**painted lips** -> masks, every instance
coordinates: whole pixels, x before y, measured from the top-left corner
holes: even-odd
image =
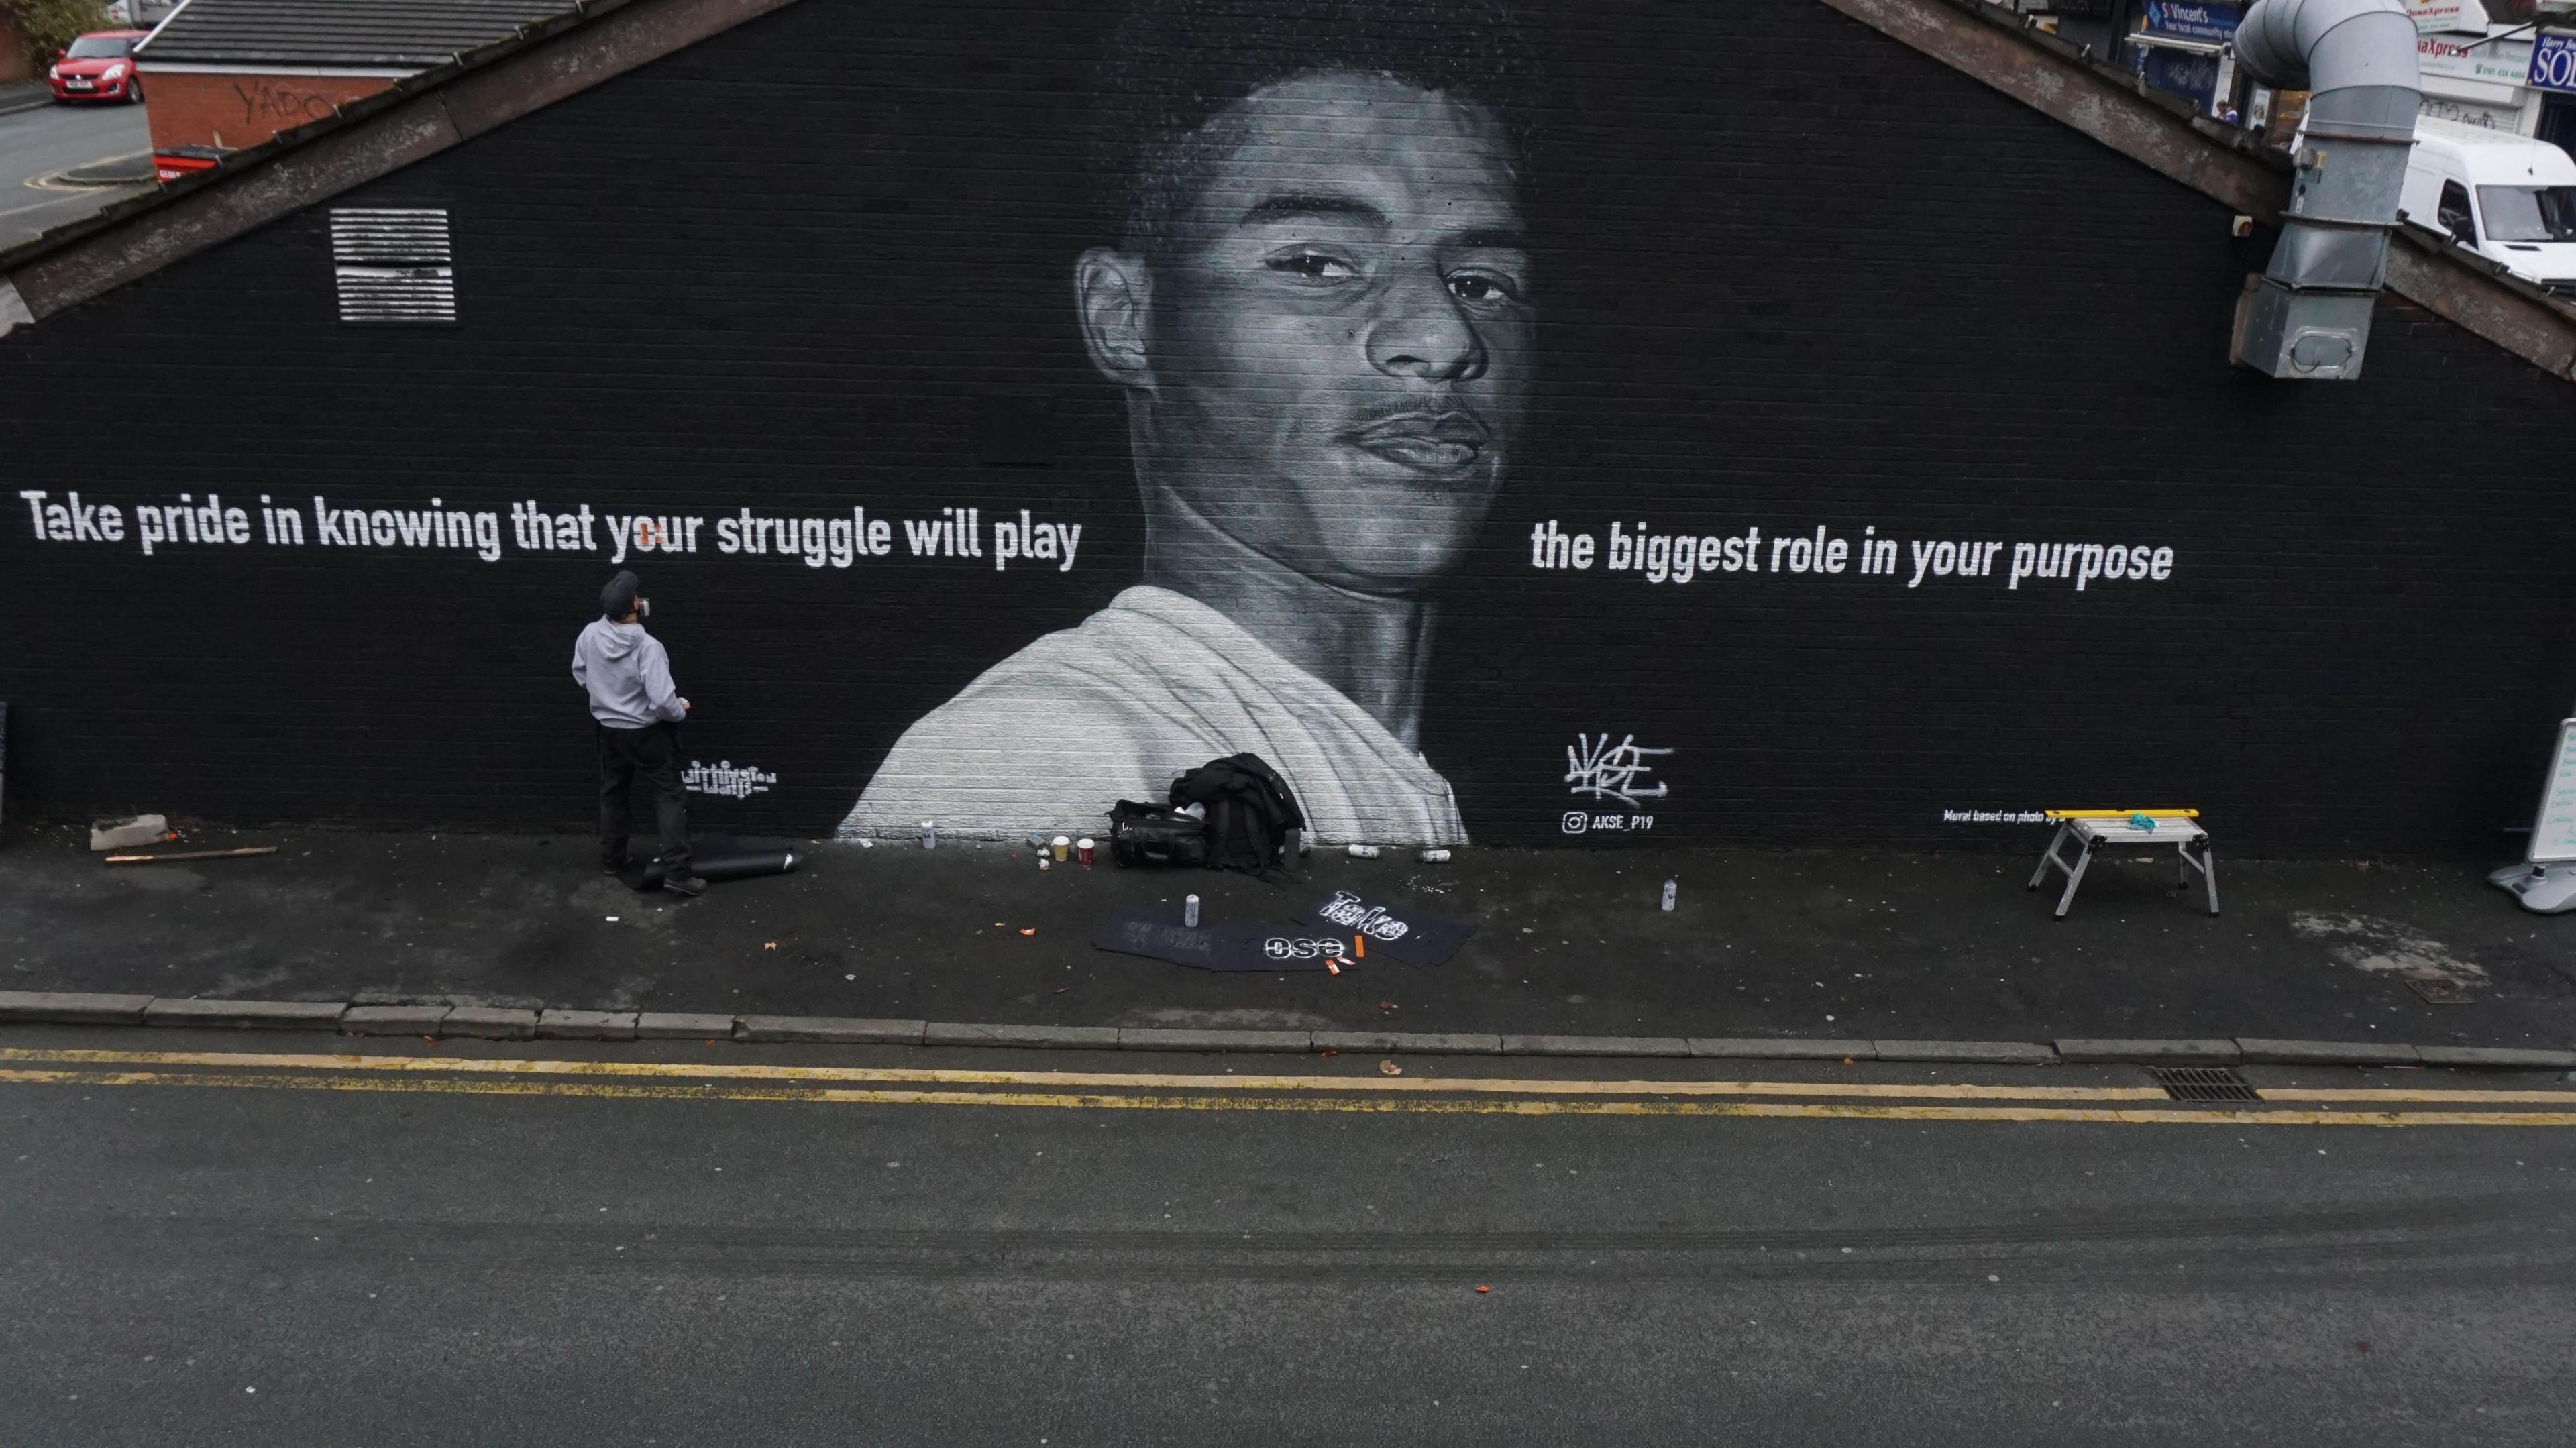
[[[1490,429],[1473,413],[1454,411],[1407,413],[1375,422],[1348,435],[1350,443],[1369,453],[1417,471],[1452,474],[1463,471],[1477,463],[1490,440]]]

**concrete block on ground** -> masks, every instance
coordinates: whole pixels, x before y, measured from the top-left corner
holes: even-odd
[[[2430,1066],[2561,1069],[2576,1068],[2576,1051],[2541,1048],[2493,1048],[2425,1045],[2417,1048],[2421,1063]]]
[[[1313,1033],[1307,1031],[1164,1028],[1126,1028],[1118,1031],[1118,1046],[1125,1050],[1277,1052],[1303,1053],[1313,1048]]]
[[[2243,1056],[2236,1042],[2228,1039],[2092,1038],[2084,1039],[2059,1039],[2055,1044],[2060,1059],[2069,1063],[2126,1063],[2152,1065],[2233,1065]]]
[[[2051,1046],[2036,1043],[1993,1041],[1880,1040],[1875,1042],[1877,1058],[1884,1061],[1989,1064],[2051,1064],[2059,1058]]]
[[[160,1026],[301,1029],[329,1029],[335,1027],[348,1006],[342,1002],[286,1002],[163,998],[153,1000],[144,1013],[145,1024]]]
[[[1313,1049],[1364,1052],[1426,1054],[1502,1054],[1502,1037],[1498,1034],[1442,1033],[1335,1032],[1319,1031],[1312,1034]]]
[[[642,1012],[637,1015],[635,1034],[638,1039],[732,1039],[737,1018],[729,1014]]]
[[[1691,1056],[1717,1059],[1874,1060],[1877,1056],[1876,1042],[1867,1040],[1733,1038],[1690,1038],[1687,1043]]]
[[[38,1023],[104,1024],[140,1024],[153,998],[146,995],[52,992],[0,991],[0,1021]]]
[[[527,1009],[480,1007],[461,1007],[452,1009],[439,1028],[441,1036],[507,1040],[527,1040],[535,1036],[539,1018],[538,1012]]]
[[[90,828],[89,847],[92,852],[106,852],[155,845],[163,842],[168,833],[167,818],[159,813],[95,820]]]
[[[1536,1034],[1507,1034],[1501,1037],[1501,1051],[1508,1055],[1586,1056],[1595,1057],[1687,1057],[1692,1053],[1685,1039],[1635,1036],[1591,1036]]]
[[[450,1009],[446,1006],[392,1005],[388,1006],[350,1006],[338,1019],[341,1033],[360,1035],[436,1035]]]
[[[555,1039],[629,1040],[635,1038],[638,1013],[564,1009],[547,1009],[538,1014],[535,1030],[537,1037]]]
[[[737,1023],[735,1033],[737,1040],[756,1042],[808,1042],[852,1044],[922,1044],[927,1030],[927,1021],[795,1016],[742,1016]]]
[[[927,1025],[922,1038],[927,1045],[1117,1049],[1121,1032],[1117,1028],[1019,1024],[934,1022]]]
[[[2244,1064],[2354,1065],[2417,1064],[2420,1058],[2417,1046],[2396,1043],[2307,1041],[2264,1038],[2236,1038]]]

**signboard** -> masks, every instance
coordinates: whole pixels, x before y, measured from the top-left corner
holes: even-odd
[[[2526,73],[2535,67],[2535,49],[2529,41],[2515,40],[2486,43],[2419,35],[2417,47],[2421,75],[2512,88],[2539,82],[2526,80]],[[2498,100],[2510,98],[2499,94]]]
[[[2566,93],[2576,93],[2576,35],[2542,32],[2532,44],[2524,82],[2533,88]]]
[[[2478,0],[2407,0],[2408,11],[2418,33],[2459,32],[2483,32],[2488,22],[2485,11]]]
[[[2140,59],[2139,72],[2149,86],[2192,99],[2197,108],[2205,112],[2211,108],[2216,92],[2220,68],[2218,55],[2204,52],[2187,52],[2158,49],[2146,52]]]
[[[2216,43],[2230,41],[2241,20],[2241,14],[2234,6],[2214,3],[2197,3],[2193,0],[2148,0],[2143,9],[2145,27],[2150,33]]]
[[[2576,719],[2563,720],[2526,856],[2530,863],[2576,862]]]

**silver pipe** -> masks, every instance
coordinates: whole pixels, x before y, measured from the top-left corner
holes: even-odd
[[[2264,274],[2240,299],[2232,345],[2233,359],[2277,377],[2350,381],[2361,374],[2375,294],[2384,286],[2387,234],[2397,217],[2419,98],[2416,32],[2402,0],[2256,0],[2234,37],[2238,62],[2263,85],[2312,92],[2296,155],[2294,185],[2283,233]]]

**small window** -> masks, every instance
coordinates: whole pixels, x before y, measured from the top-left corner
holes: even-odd
[[[2438,222],[2442,228],[2463,244],[2475,245],[2479,239],[2468,194],[2464,186],[2457,182],[2444,182],[2438,206]]]

